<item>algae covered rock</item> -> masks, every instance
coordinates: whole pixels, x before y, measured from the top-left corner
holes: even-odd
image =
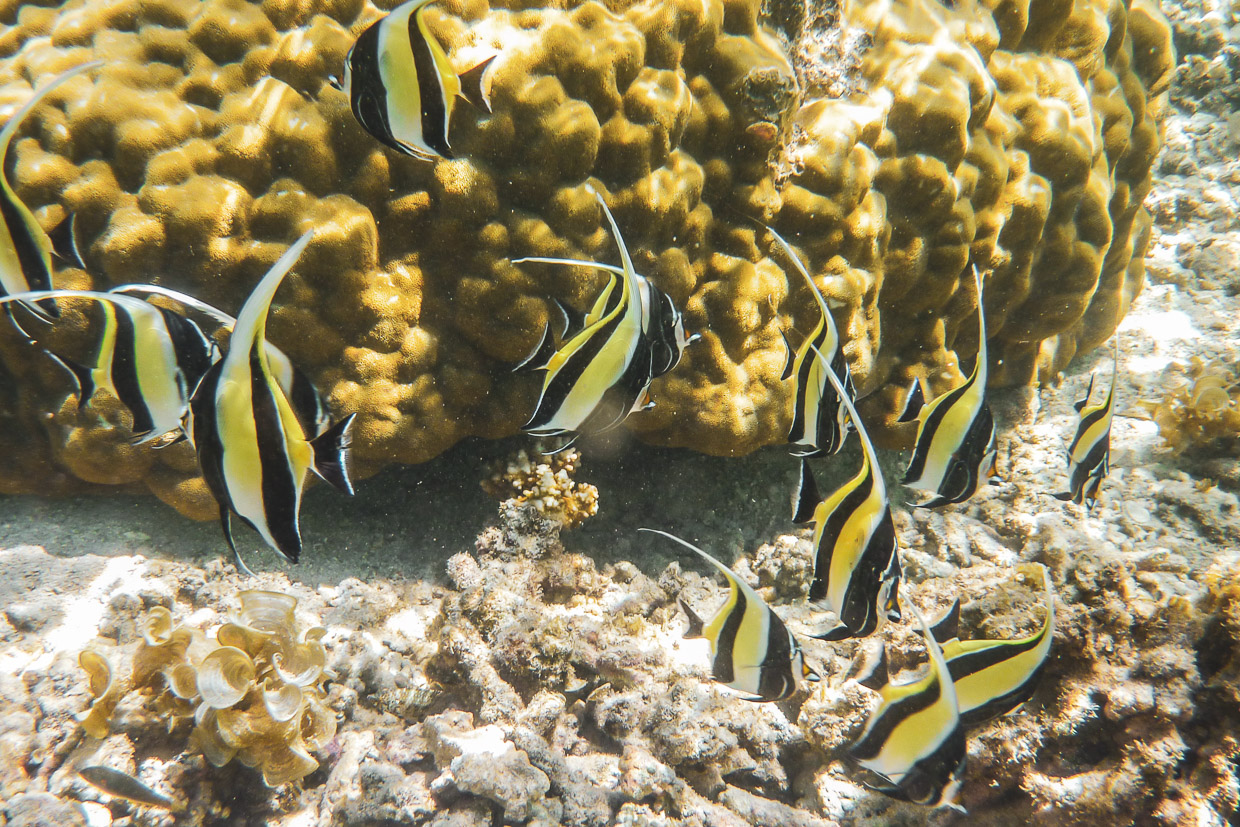
[[[277,299],[268,335],[320,385],[335,412],[358,412],[353,453],[364,474],[392,462],[424,462],[467,435],[495,437],[518,431],[536,400],[535,379],[509,371],[539,340],[552,297],[581,309],[594,299],[607,274],[511,262],[522,255],[610,260],[612,246],[587,182],[604,191],[640,270],[667,292],[702,338],[652,391],[657,407],[628,421],[646,441],[732,455],[784,440],[790,420],[792,391],[781,379],[784,329],[808,325],[817,305],[751,218],[771,224],[797,247],[834,312],[856,378],[876,395],[868,413],[891,417],[898,388],[921,372],[939,392],[975,352],[970,261],[988,272],[987,312],[998,383],[1027,383],[1108,337],[1141,285],[1149,218],[1143,207],[1173,55],[1167,24],[1149,0],[1074,0],[1068,3],[853,2],[835,14],[759,16],[759,3],[739,0],[525,3],[442,0],[425,14],[458,70],[498,53],[491,79],[492,115],[457,106],[451,127],[456,159],[428,163],[386,150],[355,123],[344,94],[328,84],[356,36],[390,5],[343,0],[280,2],[121,0],[103,6],[79,0],[49,10],[0,2],[0,112],[13,110],[45,78],[92,57],[108,61],[98,73],[60,89],[22,125],[9,177],[45,226],[74,212],[90,273],[61,271],[58,284],[99,288],[130,281],[157,281],[232,311],[284,247],[310,226],[318,238]],[[65,375],[10,330],[0,334],[1,489],[53,493],[100,483],[146,487],[186,513],[210,517],[210,504],[185,451],[155,454],[129,445],[125,414],[105,405],[76,412]],[[84,349],[92,319],[71,314],[47,339]]]

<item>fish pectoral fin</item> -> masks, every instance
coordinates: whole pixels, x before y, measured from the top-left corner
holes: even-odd
[[[921,383],[918,378],[914,378],[906,394],[904,406],[896,422],[908,422],[916,420],[925,404],[925,398]]]
[[[493,55],[460,75],[460,95],[476,108],[490,114],[492,109],[489,92],[486,88],[487,73],[493,62],[498,55]]]
[[[513,368],[513,372],[519,372],[525,370],[537,370],[545,368],[555,353],[555,342],[551,330],[550,321],[545,325],[542,338],[532,351]]]
[[[825,632],[811,636],[813,639],[831,642],[837,642],[847,640],[855,637],[854,633],[843,623],[839,623]]]
[[[52,244],[52,250],[55,255],[67,264],[78,269],[87,270],[86,266],[82,259],[76,237],[76,214],[71,214],[48,233],[48,237]]]
[[[802,458],[801,469],[801,475],[794,504],[793,523],[806,523],[813,520],[814,512],[822,499],[818,490],[807,459]]]
[[[78,388],[78,403],[77,408],[80,412],[94,395],[96,389],[92,370],[69,358],[47,351],[48,355],[63,367],[73,376]]]
[[[352,496],[355,492],[348,473],[348,456],[352,441],[351,429],[357,414],[353,413],[331,426],[319,436],[309,442],[314,452],[314,472],[325,481],[347,495]]]

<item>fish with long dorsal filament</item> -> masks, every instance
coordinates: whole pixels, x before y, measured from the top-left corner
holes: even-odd
[[[972,727],[1013,711],[1032,696],[1044,671],[1055,631],[1054,588],[1046,566],[1037,564],[1045,592],[1046,610],[1042,625],[1035,633],[1013,640],[959,640],[959,599],[929,630],[939,643],[956,688],[960,717],[965,727]],[[880,644],[878,655],[868,667],[859,671],[855,679],[862,684],[877,691],[890,682],[885,646]]]
[[[225,355],[208,370],[190,400],[187,431],[196,450],[205,482],[219,505],[221,525],[239,571],[251,573],[239,557],[231,531],[231,515],[235,514],[259,533],[264,541],[292,563],[298,561],[302,546],[299,519],[302,490],[310,470],[346,494],[353,494],[347,463],[355,414],[350,414],[313,439],[308,438],[299,418],[273,374],[266,346],[266,319],[276,290],[314,235],[308,231],[283,254],[254,289],[239,313]]]
[[[78,385],[78,410],[84,409],[99,388],[110,392],[131,412],[135,444],[146,444],[181,430],[190,395],[213,361],[214,348],[196,323],[176,313],[130,296],[88,291],[54,290],[17,294],[0,298],[0,303],[37,301],[48,299],[89,301],[100,306],[103,322],[92,366],[84,365],[64,355],[46,351],[72,374]]]
[[[536,436],[570,436],[569,441],[556,450],[564,450],[581,433],[600,433],[618,426],[630,413],[653,406],[647,390],[659,370],[670,370],[679,360],[681,351],[695,337],[686,337],[680,315],[663,292],[635,272],[629,253],[610,210],[595,188],[586,186],[599,202],[621,254],[622,267],[581,260],[535,257],[515,259],[514,263],[540,263],[589,267],[609,273],[609,281],[583,317],[553,299],[552,303],[564,318],[564,332],[557,348],[550,320],[537,347],[513,370],[544,370],[543,382],[537,406],[522,429]]]
[[[994,420],[985,397],[988,372],[988,352],[981,276],[975,265],[973,271],[978,297],[979,349],[974,367],[964,383],[926,403],[921,380],[913,379],[899,422],[918,421],[918,429],[912,457],[902,481],[908,487],[934,493],[930,499],[915,505],[932,508],[968,500],[983,482],[998,483],[993,474],[996,454]]]
[[[929,659],[929,666],[924,677],[902,684],[886,684],[878,689],[882,701],[869,718],[861,736],[848,750],[849,757],[884,780],[884,784],[867,786],[893,798],[933,807],[947,806],[964,811],[956,802],[966,765],[967,748],[955,685],[941,648],[915,607],[910,607],[922,631]]]
[[[1114,360],[1110,386],[1104,401],[1094,406],[1087,405],[1093,390],[1096,375],[1092,373],[1084,397],[1073,405],[1079,416],[1079,422],[1067,454],[1069,469],[1069,482],[1068,491],[1053,495],[1058,499],[1086,505],[1088,511],[1095,506],[1102,481],[1110,471],[1110,434],[1114,413],[1115,394],[1119,355],[1119,337],[1116,333],[1114,347]]]
[[[643,528],[639,530],[663,536],[691,550],[707,561],[726,578],[729,585],[729,596],[708,622],[704,622],[682,598],[679,603],[689,620],[688,638],[702,637],[708,640],[711,649],[713,678],[740,693],[749,701],[768,702],[786,699],[796,692],[799,680],[819,681],[817,673],[806,664],[800,644],[781,620],[752,587],[741,580],[727,567],[701,549],[667,532]]]
[[[458,96],[487,112],[491,112],[490,100],[484,89],[485,76],[494,56],[458,76],[443,48],[426,23],[423,13],[434,0],[409,0],[363,31],[346,56],[343,80],[337,86],[349,95],[352,112],[361,126],[380,142],[405,154],[421,158],[453,158],[448,135],[451,117]]]
[[[31,211],[17,196],[6,176],[8,150],[21,123],[50,93],[72,78],[103,65],[103,61],[92,61],[66,70],[36,90],[34,94],[0,129],[0,290],[2,295],[52,290],[53,253],[74,266],[85,269],[75,242],[75,226],[72,215],[50,233],[45,232]],[[59,312],[53,299],[47,298],[25,306],[38,317],[44,319],[57,317]],[[6,305],[6,312],[11,315],[11,306]]]
[[[898,592],[902,573],[888,495],[875,448],[853,404],[834,371],[827,371],[828,381],[832,383],[857,432],[862,446],[862,468],[826,499],[819,494],[807,457],[801,459],[801,478],[794,500],[793,522],[813,524],[814,575],[809,592],[810,600],[822,602],[837,615],[838,624],[817,638],[835,641],[870,635],[886,620],[901,619]],[[825,361],[825,356],[811,346],[814,357]]]
[[[788,433],[788,442],[802,448],[794,456],[815,457],[838,453],[845,441],[849,419],[835,386],[841,387],[850,399],[855,400],[856,391],[836,326],[825,299],[818,289],[804,264],[786,240],[772,228],[766,227],[806,282],[817,304],[819,318],[800,346],[794,349],[785,332],[781,332],[788,352],[781,379],[795,378],[793,420]],[[829,371],[835,373],[838,383],[831,383],[826,375]]]
[[[332,418],[320,393],[305,373],[293,363],[283,351],[268,341],[266,347],[268,362],[274,377],[297,413],[306,433],[317,436],[329,427]],[[138,295],[150,298],[158,297],[170,300],[211,319],[222,329],[231,332],[236,322],[234,317],[219,309],[194,297],[163,286],[144,284],[126,284],[108,289],[108,293],[132,296]]]

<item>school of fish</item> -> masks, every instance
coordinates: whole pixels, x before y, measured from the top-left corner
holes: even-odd
[[[44,350],[66,373],[80,411],[102,390],[118,399],[132,415],[132,442],[157,449],[184,439],[193,446],[238,570],[249,573],[233,539],[232,518],[237,517],[287,560],[297,562],[303,549],[299,518],[303,490],[311,473],[350,496],[349,453],[355,413],[334,417],[312,381],[266,338],[267,317],[279,287],[315,238],[312,228],[291,245],[257,284],[235,317],[193,297],[158,285],[126,284],[104,292],[54,289],[55,262],[84,270],[72,217],[48,233],[0,173],[0,304],[18,332],[35,345],[42,327],[55,324],[66,304],[94,308],[97,343],[90,359]],[[812,295],[819,315],[809,331],[783,330],[787,354],[783,379],[792,383],[793,416],[787,439],[801,465],[792,521],[812,525],[813,574],[809,603],[834,617],[830,627],[806,636],[829,642],[868,637],[901,618],[902,567],[888,492],[876,449],[856,410],[856,390],[829,304],[791,243],[760,223],[771,240],[771,253],[787,259]],[[966,730],[1015,709],[1033,695],[1050,653],[1055,623],[1054,588],[1048,571],[1036,566],[1046,598],[1042,626],[1029,637],[1011,640],[960,640],[958,601],[931,627],[911,605],[929,661],[923,677],[892,683],[883,646],[851,678],[880,694],[880,702],[848,754],[884,795],[925,805],[954,807],[966,768]],[[657,405],[650,391],[653,380],[673,370],[694,340],[670,296],[637,271],[601,188],[587,182],[615,241],[620,263],[534,257],[513,259],[521,266],[560,266],[605,273],[608,280],[585,312],[548,296],[550,316],[532,353],[513,369],[540,374],[539,397],[523,429],[532,436],[565,438],[557,449],[618,426],[631,414]],[[424,162],[453,157],[448,132],[457,97],[489,114],[486,78],[495,56],[459,74],[423,16],[432,0],[410,0],[361,32],[332,85],[346,93],[358,124],[386,147]],[[928,401],[925,379],[913,380],[899,422],[917,422],[915,445],[902,483],[931,495],[917,507],[938,508],[967,501],[995,477],[996,429],[986,398],[988,359],[982,273],[972,267],[978,314],[979,351],[965,382]],[[771,702],[793,698],[805,681],[820,681],[795,634],[753,588],[708,553],[666,532],[642,528],[685,546],[727,580],[728,596],[706,621],[682,598],[689,636],[709,641],[713,679],[750,701]],[[1090,405],[1094,379],[1076,408],[1081,419],[1068,451],[1068,490],[1054,496],[1093,508],[1107,472],[1119,352],[1117,341],[1110,389],[1103,401]],[[861,468],[825,498],[819,492],[809,461],[839,454],[850,431],[860,440]],[[19,125],[56,87],[103,64],[88,62],[47,80],[0,130],[0,171]],[[82,774],[101,789],[146,805],[171,806],[136,780],[106,768],[87,768]]]

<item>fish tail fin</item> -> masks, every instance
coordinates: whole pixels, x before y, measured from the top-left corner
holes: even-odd
[[[543,336],[533,350],[513,368],[513,372],[519,372],[525,370],[537,370],[545,367],[555,353],[555,343],[549,320],[544,329]]]
[[[890,683],[889,663],[885,643],[880,641],[877,653],[871,656],[867,662],[861,664],[856,670],[852,677],[859,684],[877,692],[884,686]]]
[[[794,504],[793,523],[806,523],[812,521],[815,510],[822,499],[818,490],[807,459],[802,458],[801,467],[801,474]]]
[[[905,401],[901,412],[896,422],[908,422],[916,420],[920,414],[925,404],[925,398],[921,382],[918,378],[914,378],[906,394]]]
[[[945,614],[930,627],[931,633],[936,640],[942,643],[958,637],[958,631],[960,615],[960,602],[958,596]]]
[[[78,403],[77,408],[80,412],[95,394],[96,388],[93,370],[73,360],[48,351],[48,355],[68,371],[73,377],[78,387]]]
[[[688,639],[703,638],[704,626],[704,622],[700,616],[695,612],[692,609],[684,598],[680,597],[678,601],[680,607],[687,617],[689,624],[684,636]]]
[[[348,457],[352,441],[351,429],[357,416],[355,412],[336,423],[310,442],[311,446],[314,451],[314,472],[321,478],[340,491],[351,497],[354,493],[354,489],[349,476]]]
[[[490,114],[492,109],[489,92],[486,88],[487,74],[493,62],[498,55],[492,55],[459,76],[460,84],[460,95],[476,108]]]
[[[48,237],[52,244],[54,254],[67,264],[82,270],[87,270],[86,266],[81,256],[77,241],[76,226],[76,214],[70,214],[48,233]]]

